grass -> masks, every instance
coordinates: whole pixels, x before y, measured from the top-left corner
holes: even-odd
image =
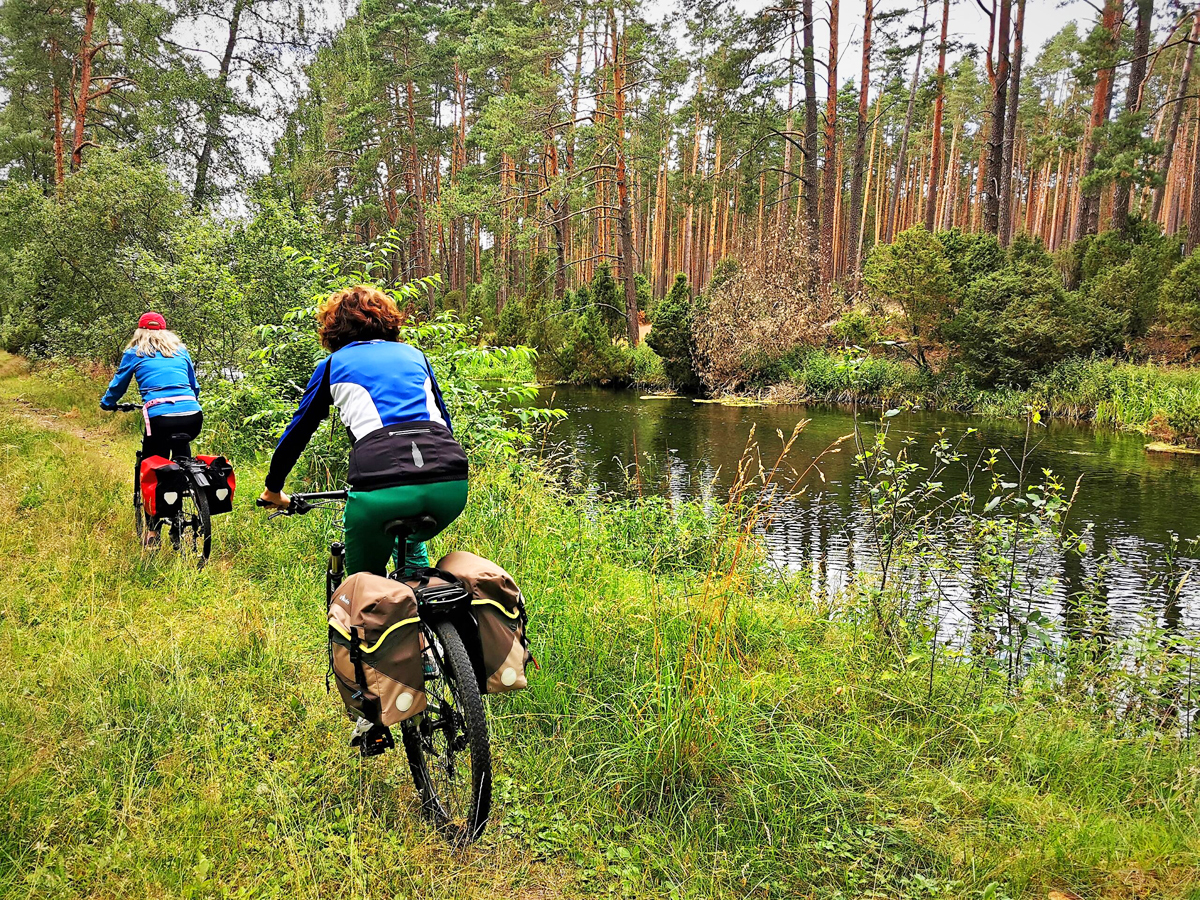
[[[530,598],[533,648],[541,664],[528,691],[491,702],[499,796],[494,822],[479,847],[455,855],[421,823],[401,757],[360,762],[347,749],[348,724],[323,686],[322,547],[334,532],[328,518],[266,523],[249,505],[261,473],[243,462],[237,509],[216,521],[214,560],[203,571],[136,550],[127,493],[138,423],[95,410],[98,382],[60,370],[30,375],[8,358],[0,362],[0,677],[0,896],[9,897],[794,897],[1042,897],[1057,887],[1088,897],[1200,897],[1199,763],[1193,746],[1170,735],[1134,732],[1094,716],[1043,684],[1010,698],[998,683],[948,652],[930,673],[928,659],[898,660],[851,614],[814,606],[801,584],[770,577],[751,564],[729,572],[730,549],[688,508],[611,509],[550,490],[526,465],[491,465],[476,472],[467,514],[438,542],[496,558],[513,572]]]

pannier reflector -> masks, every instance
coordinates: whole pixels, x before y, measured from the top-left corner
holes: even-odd
[[[396,704],[396,708],[401,712],[405,712],[409,710],[413,704],[414,700],[413,694],[409,692],[402,692],[398,698]]]
[[[228,496],[229,492],[227,488],[218,488],[215,492],[216,496],[221,500],[225,500]]]
[[[517,673],[513,667],[506,667],[503,672],[501,677],[502,683],[506,686],[512,686],[515,682],[517,678]]]
[[[164,492],[163,497],[164,501],[169,505],[173,505],[177,501],[179,496],[177,492]]]

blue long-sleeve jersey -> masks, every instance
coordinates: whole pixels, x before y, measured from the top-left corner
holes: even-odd
[[[296,413],[277,444],[265,482],[268,490],[281,491],[287,476],[320,423],[335,405],[354,443],[385,427],[407,422],[432,422],[451,430],[451,422],[429,361],[421,351],[405,343],[376,340],[351,343],[337,350],[319,363],[305,390]]]
[[[131,380],[135,379],[143,403],[162,398],[188,396],[192,398],[153,406],[148,412],[150,417],[169,414],[201,412],[198,398],[200,391],[192,361],[186,349],[182,348],[173,356],[140,356],[131,348],[125,351],[115,374],[99,406],[112,410],[128,390]]]

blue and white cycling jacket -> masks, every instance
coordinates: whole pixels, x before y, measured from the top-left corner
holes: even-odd
[[[184,398],[151,406],[146,412],[150,418],[167,414],[200,413],[201,407],[198,401],[199,388],[193,364],[186,348],[180,348],[174,356],[140,356],[131,348],[124,352],[119,366],[100,404],[101,408],[112,410],[128,390],[131,380],[135,379],[143,403],[148,404],[168,398]]]
[[[336,406],[352,441],[349,480],[353,489],[366,490],[403,484],[456,480],[467,478],[466,454],[453,438],[450,419],[429,361],[420,350],[401,342],[376,340],[350,343],[321,360],[308,384],[297,410],[275,449],[266,481],[268,490],[281,491],[288,475],[321,421],[327,417],[331,406]]]

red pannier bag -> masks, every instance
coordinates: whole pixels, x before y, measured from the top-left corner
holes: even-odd
[[[207,466],[209,485],[207,491],[210,513],[214,515],[231,512],[236,485],[236,477],[234,469],[224,456],[216,456],[199,455],[195,458]]]
[[[186,476],[182,469],[176,464],[161,456],[151,456],[142,460],[140,467],[140,482],[143,506],[148,519],[168,518],[178,510],[186,485]]]

